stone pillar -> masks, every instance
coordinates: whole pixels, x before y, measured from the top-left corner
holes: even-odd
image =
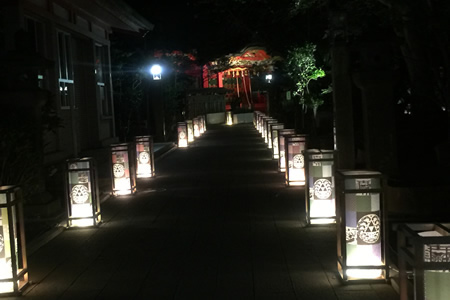
[[[349,54],[348,47],[344,44],[339,44],[335,43],[331,48],[332,66],[333,101],[334,103],[334,114],[335,146],[337,151],[337,166],[341,169],[353,169],[355,166],[355,151],[353,121],[352,88],[352,84],[349,66]]]

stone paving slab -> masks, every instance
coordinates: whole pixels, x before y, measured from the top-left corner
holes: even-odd
[[[299,187],[285,187],[283,175],[276,171],[276,162],[270,159],[270,153],[251,124],[241,124],[236,126],[214,125],[187,149],[176,149],[159,161],[156,178],[138,181],[138,193],[134,196],[111,198],[102,204],[104,223],[98,228],[65,230],[28,257],[31,285],[21,297],[10,297],[5,299],[234,299],[319,299],[323,300],[372,299],[400,299],[390,284],[341,284],[336,265],[336,233],[334,225],[304,227],[304,190]]]

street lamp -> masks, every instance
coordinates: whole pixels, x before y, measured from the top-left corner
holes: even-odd
[[[159,64],[153,64],[150,69],[150,73],[152,74],[153,78],[153,80],[161,80],[162,68]]]

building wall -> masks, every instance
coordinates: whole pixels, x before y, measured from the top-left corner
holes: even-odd
[[[87,11],[85,6],[83,10],[77,8],[77,1],[55,0],[16,0],[0,6],[4,26],[0,33],[0,55],[5,54],[9,51],[17,51],[17,34],[21,29],[29,33],[24,34],[39,55],[51,62],[51,66],[40,70],[39,84],[41,88],[49,90],[58,115],[62,120],[62,127],[58,129],[56,134],[47,132],[44,136],[44,150],[47,163],[71,156],[77,156],[81,151],[106,145],[116,141],[114,127],[111,80],[109,30],[109,25],[99,17],[95,17]],[[103,71],[101,80],[98,75],[99,69]],[[62,67],[64,61],[68,63],[66,68]],[[102,54],[99,60],[99,48]],[[67,75],[61,75],[62,70],[68,72],[62,72]]]

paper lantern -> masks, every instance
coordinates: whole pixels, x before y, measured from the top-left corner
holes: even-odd
[[[305,176],[305,162],[304,158],[303,151],[307,149],[306,142],[307,135],[297,134],[292,135],[285,136],[285,164],[286,168],[285,173],[285,180],[287,186],[304,186],[306,181]]]
[[[123,143],[119,144],[111,144],[111,163],[112,185],[113,195],[117,196],[134,194],[136,191],[136,176],[134,164],[134,147],[129,143]]]
[[[272,118],[271,119],[267,119],[265,124],[264,135],[264,140],[267,145],[268,143],[268,147],[269,147],[269,143],[271,136],[270,129],[270,125],[278,123],[278,121],[276,119]],[[270,143],[271,145],[271,142]]]
[[[178,141],[178,147],[181,148],[186,148],[188,145],[188,132],[187,123],[185,122],[179,122],[177,123]]]
[[[400,300],[417,299],[444,300],[450,299],[450,224],[446,223],[409,223],[399,225],[397,230],[399,273]]]
[[[86,157],[88,158],[70,159],[66,160],[66,192],[68,217],[67,222],[67,227],[76,227],[97,226],[101,221],[100,200],[98,186],[97,172],[95,160],[92,158]]]
[[[187,125],[188,139],[188,144],[194,141],[194,135],[193,122],[192,120],[188,120],[186,121]]]
[[[200,120],[197,116],[196,118],[193,118],[193,126],[194,138],[200,137]]]
[[[278,133],[280,129],[284,129],[284,124],[280,123],[276,123],[278,124],[273,124],[271,127],[271,145],[270,145],[272,149],[272,157],[273,159],[277,159],[279,158]],[[294,133],[293,131],[292,134]]]
[[[27,264],[26,247],[24,229],[23,210],[21,193],[21,189],[16,186],[0,186],[0,296],[20,295],[29,284]]]
[[[336,213],[337,217],[338,269],[341,276],[344,281],[360,280],[385,280],[388,276],[388,269],[385,263],[384,212],[383,204],[382,181],[382,176],[380,172],[365,170],[357,170],[341,171],[336,171],[337,207]]]
[[[233,120],[232,113],[231,111],[227,111],[226,114],[226,124],[229,125],[233,125]]]
[[[148,178],[156,176],[155,175],[154,151],[153,137],[149,135],[144,136],[135,136],[136,156],[136,178]]]
[[[286,168],[285,149],[285,138],[286,136],[295,134],[295,129],[281,129],[279,130],[278,131],[278,168],[279,172],[285,172]]]
[[[274,137],[274,131],[276,131],[278,129],[282,129],[284,128],[284,124],[280,123],[276,122],[278,123],[269,123],[268,128],[267,138],[268,140],[268,148],[271,149],[272,149],[274,144],[276,145],[278,152],[278,139],[277,132],[275,133],[276,137]],[[274,142],[274,139],[276,139],[276,142]]]
[[[306,180],[305,199],[306,201],[307,223],[312,224],[327,224],[335,222],[336,212],[335,189],[335,160],[334,150],[307,149],[304,153],[305,161]]]

